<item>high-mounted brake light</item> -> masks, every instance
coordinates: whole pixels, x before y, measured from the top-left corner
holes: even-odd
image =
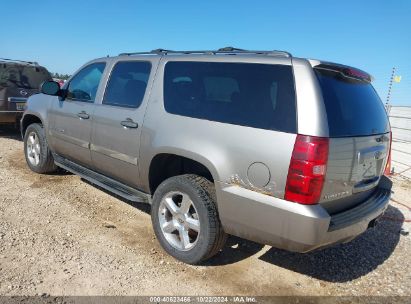
[[[319,201],[325,178],[327,161],[328,159],[329,139],[325,138],[302,135],[297,135],[289,167],[285,192],[285,199],[291,201],[303,204],[315,204]]]
[[[351,77],[371,82],[371,76],[367,73],[358,69],[350,68],[346,68],[342,70],[342,72],[343,74],[349,77]]]

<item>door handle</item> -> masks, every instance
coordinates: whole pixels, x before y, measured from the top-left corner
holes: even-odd
[[[90,116],[84,111],[79,112],[81,113],[77,113],[77,116],[81,119],[89,119]]]
[[[130,118],[125,119],[127,120],[121,121],[121,125],[125,128],[138,128],[138,123],[135,122]]]
[[[378,183],[380,179],[378,176],[377,176],[368,180],[359,182],[360,183],[355,184],[352,192],[355,193],[368,190],[376,186]]]

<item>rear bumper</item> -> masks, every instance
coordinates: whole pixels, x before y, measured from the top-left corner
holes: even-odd
[[[338,243],[347,242],[353,239],[367,229],[372,221],[379,217],[386,209],[389,202],[392,184],[388,178],[383,177],[374,194],[364,202],[349,210],[330,216],[321,205],[302,205],[275,198],[236,186],[228,186],[218,191],[218,203],[221,221],[226,232],[247,239],[279,248],[297,252],[305,252]]]

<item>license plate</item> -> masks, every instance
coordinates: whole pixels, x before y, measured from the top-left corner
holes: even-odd
[[[377,164],[375,159],[365,159],[363,163],[359,165],[359,172],[360,176],[364,179],[367,178],[371,178],[376,176],[377,174]]]
[[[24,111],[26,103],[16,103],[16,110],[19,111]]]

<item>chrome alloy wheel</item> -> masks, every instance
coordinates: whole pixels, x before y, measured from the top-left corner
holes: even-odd
[[[161,230],[165,238],[170,245],[175,248],[182,251],[187,251],[193,248],[196,244],[198,240],[200,232],[200,223],[197,211],[191,199],[187,194],[178,191],[174,191],[166,194],[160,202],[158,216]]]
[[[36,166],[39,164],[40,160],[40,144],[38,136],[35,132],[31,132],[28,137],[27,140],[27,145],[26,150],[29,162],[33,165]]]

